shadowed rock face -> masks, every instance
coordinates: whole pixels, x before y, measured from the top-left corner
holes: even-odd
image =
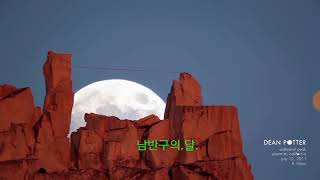
[[[71,55],[49,52],[47,60],[43,68],[46,85],[46,95],[43,110],[39,107],[35,107],[32,94],[30,88],[18,88],[8,85],[0,85],[0,179],[34,179],[38,180],[55,179],[138,179],[193,179],[246,180],[254,179],[250,167],[242,150],[242,143],[237,112],[237,108],[233,106],[204,106],[201,93],[201,86],[189,73],[181,73],[179,80],[174,81],[167,99],[167,105],[165,113],[165,120],[160,120],[156,115],[150,115],[136,121],[128,120],[121,120],[116,117],[87,113],[84,118],[87,124],[71,134],[71,140],[67,137],[69,129],[73,102],[73,96],[71,74]],[[164,150],[160,147],[154,151],[138,151],[137,141],[152,140],[165,140],[195,140],[195,150],[191,152],[169,148]],[[144,101],[143,96],[138,99]]]

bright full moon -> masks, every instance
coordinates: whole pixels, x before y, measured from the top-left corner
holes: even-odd
[[[160,119],[164,119],[163,118],[165,107],[165,103],[158,95],[148,88],[140,84],[131,81],[118,79],[113,79],[111,80],[105,80],[96,82],[84,87],[75,93],[74,98],[74,102],[72,112],[71,121],[70,132],[74,132],[80,127],[85,126],[84,115],[86,113],[94,113],[111,116],[115,116],[121,119],[137,120],[148,115],[153,114],[157,115]]]

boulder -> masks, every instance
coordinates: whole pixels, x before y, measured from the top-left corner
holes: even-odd
[[[149,127],[159,122],[160,122],[160,121],[159,117],[153,114],[152,114],[148,116],[147,116],[136,121],[133,121],[134,125],[138,128],[144,128]]]
[[[187,151],[185,150],[179,151],[177,158],[175,162],[178,163],[184,164],[193,163],[199,161],[205,161],[209,160],[209,158],[207,153],[207,151],[208,153],[206,144],[205,142],[196,146],[194,146],[194,150],[192,151]],[[184,147],[185,149],[185,146]]]
[[[185,139],[193,139],[196,145],[202,143],[209,138],[213,134],[229,130],[239,130],[238,124],[237,113],[237,109],[233,106],[177,106],[174,115],[174,119],[170,120],[170,138],[173,139],[180,137],[182,137]],[[198,130],[201,129],[201,131]]]
[[[30,88],[21,88],[11,93],[0,100],[0,132],[3,131],[7,131],[9,130],[12,123],[17,124],[24,124],[29,123],[33,120],[34,108],[34,103],[32,94]]]
[[[31,152],[29,151],[28,144],[26,140],[26,139],[23,128],[21,125],[13,125],[9,131],[1,132],[0,133],[0,162],[8,161],[13,160],[22,160],[26,158]]]
[[[24,161],[10,161],[8,162],[0,163],[0,179],[7,180],[17,180],[28,179],[29,172],[29,168],[27,163]]]
[[[5,84],[1,85],[0,86],[0,100],[5,97],[9,95],[15,91],[17,90],[17,88],[11,85]]]
[[[89,169],[87,170],[72,171],[59,173],[54,173],[38,172],[31,176],[29,176],[29,179],[36,180],[109,180],[108,176],[104,173],[102,172]]]
[[[213,135],[209,138],[208,145],[208,153],[210,160],[222,160],[241,156],[242,154],[242,142],[239,135],[232,131],[226,131],[224,132],[218,133]]]
[[[106,131],[109,131],[117,129],[122,129],[127,128],[127,123],[126,121],[122,121],[118,118],[113,116],[107,116],[90,113],[91,114],[86,113],[84,117],[84,118],[86,122],[86,128],[92,130],[93,130],[99,135],[102,137],[104,136]]]
[[[136,179],[147,180],[151,180],[149,179],[156,180],[170,180],[169,172],[167,171],[170,171],[166,168],[162,168],[160,169],[145,171],[141,171],[145,173],[137,173],[136,178]]]
[[[176,157],[178,153],[178,150],[174,148],[166,147],[158,147],[158,149],[156,150],[152,150],[146,149],[148,150],[143,153],[147,165],[153,169],[155,169],[164,167],[168,167],[172,166],[175,162]],[[146,140],[149,141],[169,140],[169,120],[163,120],[158,123],[152,126],[148,131],[148,136]],[[139,142],[142,143],[144,142]]]
[[[103,142],[101,137],[92,130],[78,130],[78,132],[76,133],[72,133],[71,138],[72,143],[74,147],[76,160],[77,160],[77,168],[82,169],[87,169],[102,170],[102,165],[100,157],[101,157],[102,146]]]
[[[121,128],[113,129],[109,129],[104,138],[103,161],[106,168],[106,169],[110,169],[113,171],[116,167],[120,166],[124,166],[123,162],[124,164],[125,162],[125,166],[132,167],[136,166],[140,158],[139,153],[137,148],[138,134],[137,130],[133,124],[129,121],[123,121],[127,123],[127,128],[125,129]]]
[[[177,166],[176,166],[171,169],[172,179],[173,180],[178,180],[182,179],[187,180],[199,180],[208,179],[213,179],[209,177],[209,178],[206,175],[202,175],[194,171],[193,170],[188,168],[183,165],[179,165]]]
[[[45,171],[51,173],[56,172],[60,172],[65,170],[69,168],[71,164],[70,150],[71,146],[68,137],[54,137],[53,134],[51,122],[47,116],[44,116],[40,122],[40,126],[38,132],[37,141],[35,147],[35,156],[37,160],[36,166],[35,167],[35,171],[41,168],[47,170]]]

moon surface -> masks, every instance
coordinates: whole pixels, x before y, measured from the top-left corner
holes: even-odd
[[[71,120],[70,133],[76,131],[80,127],[86,126],[84,119],[84,113],[94,113],[111,116],[115,116],[121,119],[137,120],[148,115],[153,114],[157,115],[160,119],[164,119],[163,118],[165,107],[165,102],[154,92],[150,89],[142,85],[135,82],[130,81],[121,79],[113,79],[109,80],[106,80],[95,82],[84,87],[75,93],[74,98],[74,102],[72,111]]]

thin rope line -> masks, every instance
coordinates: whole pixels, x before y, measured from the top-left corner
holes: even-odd
[[[178,73],[180,72],[172,71],[165,71],[157,70],[147,69],[149,70],[143,69],[139,69],[123,68],[117,68],[101,67],[85,66],[73,66],[74,68],[83,69],[90,69],[99,70],[116,71],[127,71],[138,72],[142,72],[153,71],[151,72],[158,71],[168,73]]]

